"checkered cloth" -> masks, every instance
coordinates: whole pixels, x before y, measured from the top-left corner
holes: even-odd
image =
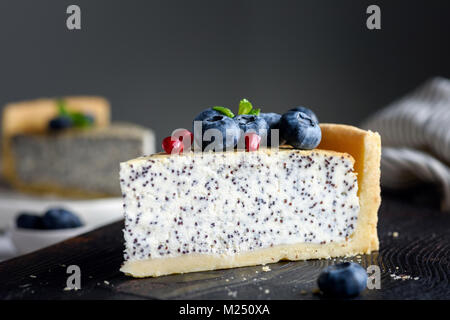
[[[433,78],[414,91],[375,114],[362,124],[363,128],[379,132],[382,138],[382,159],[381,163],[382,177],[381,181],[382,185],[392,188],[401,188],[424,182],[438,184],[442,192],[442,201],[441,206],[444,211],[450,210],[450,80],[443,78]]]

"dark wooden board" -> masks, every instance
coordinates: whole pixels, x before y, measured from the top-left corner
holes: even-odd
[[[39,251],[4,262],[0,264],[0,299],[320,299],[320,295],[312,293],[316,287],[316,280],[322,268],[341,260],[358,262],[365,267],[375,264],[382,268],[381,290],[366,290],[358,299],[450,299],[449,279],[450,275],[449,255],[450,249],[450,214],[441,212],[429,204],[436,204],[434,192],[421,189],[401,194],[384,193],[382,206],[379,215],[380,251],[369,255],[344,259],[318,260],[291,262],[287,261],[269,265],[272,271],[264,272],[260,266],[141,279],[133,279],[120,273],[119,268],[122,262],[123,241],[122,236],[122,222],[115,223]],[[77,291],[65,291],[67,276],[66,267],[75,264],[81,268],[81,289]],[[411,277],[403,281],[393,275]],[[398,232],[398,237],[393,237],[393,232]]]

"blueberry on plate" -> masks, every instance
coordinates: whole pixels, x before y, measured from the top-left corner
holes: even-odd
[[[49,129],[52,130],[57,131],[69,128],[73,126],[73,122],[71,118],[67,116],[59,116],[50,120],[48,124]]]
[[[201,123],[202,135],[197,134],[194,128],[194,138],[197,143],[202,146],[202,149],[206,151],[220,151],[232,149],[236,146],[240,137],[240,129],[236,122],[230,117],[220,114],[203,119]]]
[[[213,109],[214,108],[209,108],[207,109],[206,109],[201,112],[195,117],[193,121],[202,121],[207,118],[209,118],[213,116],[219,115],[223,115],[222,113],[218,111]]]
[[[355,297],[366,288],[368,276],[365,269],[357,263],[349,262],[345,262],[326,267],[321,273],[318,279],[318,284],[321,291],[328,296],[343,298]]]
[[[317,147],[321,140],[321,130],[319,124],[312,119],[311,117],[304,113],[299,111],[290,111],[282,115],[280,122],[280,132],[281,138],[287,141],[287,143],[298,149],[313,149]]]
[[[262,117],[254,115],[242,114],[244,115],[239,115],[234,117],[234,121],[236,122],[239,127],[241,131],[241,139],[245,139],[245,134],[250,133],[256,133],[260,137],[262,142],[265,143],[267,139],[267,136],[269,132],[269,127],[266,121]],[[239,145],[243,147],[246,144]]]
[[[79,217],[72,212],[68,210],[61,208],[52,208],[47,210],[42,218],[45,229],[61,229],[81,227],[83,225]]]
[[[33,229],[44,229],[43,221],[41,217],[35,214],[23,212],[18,215],[16,219],[16,225],[18,228]]]
[[[317,123],[319,123],[319,121],[315,113],[310,109],[302,106],[299,106],[289,110],[290,111],[297,111],[302,112],[306,114],[311,118]]]

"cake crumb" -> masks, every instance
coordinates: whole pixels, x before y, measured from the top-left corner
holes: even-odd
[[[62,290],[67,291],[75,290],[76,291],[80,289],[77,287],[69,288],[71,287],[66,287]]]
[[[234,298],[238,297],[237,296],[237,291],[228,291],[228,296],[232,296]]]
[[[262,271],[267,272],[271,271],[270,267],[268,266],[263,266],[262,269]]]
[[[397,232],[393,232],[392,235],[395,239],[396,238],[399,236],[399,233]]]
[[[399,274],[401,275],[394,274],[390,274],[390,277],[394,280],[403,280],[401,281],[408,280],[419,280],[419,277],[413,277],[409,275]]]

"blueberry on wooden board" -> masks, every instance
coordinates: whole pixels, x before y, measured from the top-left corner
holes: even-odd
[[[280,122],[280,130],[281,138],[287,141],[287,143],[298,149],[313,149],[317,147],[321,140],[321,130],[319,124],[313,120],[310,116],[305,113],[298,111],[290,111],[282,115]]]
[[[68,210],[61,208],[52,208],[47,210],[42,218],[45,229],[61,229],[81,227],[83,225],[79,217],[72,212]]]
[[[345,262],[326,267],[321,273],[318,279],[318,284],[321,291],[326,295],[336,297],[345,298],[354,297],[358,295],[366,288],[368,276],[366,270],[358,264],[353,262]]]

